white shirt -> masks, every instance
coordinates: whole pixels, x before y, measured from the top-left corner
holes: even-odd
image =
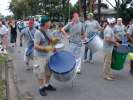
[[[8,33],[8,30],[6,26],[2,25],[0,28],[0,35],[3,35]]]

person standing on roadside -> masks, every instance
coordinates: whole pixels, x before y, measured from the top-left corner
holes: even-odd
[[[2,20],[0,20],[0,40],[2,45],[4,49],[7,49],[8,45],[8,28],[4,25],[2,24]]]
[[[15,20],[11,20],[13,21],[9,22],[10,30],[10,42],[13,43],[12,47],[16,46],[17,36],[17,26]]]

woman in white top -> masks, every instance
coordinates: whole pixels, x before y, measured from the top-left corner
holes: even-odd
[[[8,41],[8,36],[7,38],[8,34],[8,30],[7,27],[2,24],[2,20],[0,20],[0,40],[4,49],[7,49],[8,43],[7,45]]]

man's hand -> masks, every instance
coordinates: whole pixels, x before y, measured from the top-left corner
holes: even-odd
[[[52,38],[52,44],[54,45],[58,43],[59,39],[57,38]]]
[[[63,36],[67,39],[70,38],[70,35],[66,34]]]
[[[120,43],[116,42],[115,45],[118,49],[120,47]]]
[[[51,52],[55,50],[52,46],[46,46],[44,51],[48,50],[46,51]]]

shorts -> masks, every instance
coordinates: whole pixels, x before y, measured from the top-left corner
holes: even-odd
[[[34,64],[33,71],[35,75],[38,79],[44,79],[44,77],[45,75],[50,76],[52,72],[51,71],[48,67],[48,59],[44,57],[34,57]]]
[[[27,62],[31,59],[33,59],[33,54],[32,54],[28,56],[26,56],[27,47],[26,49],[25,47],[24,54],[24,61]]]
[[[71,43],[69,44],[70,48],[69,46],[70,50],[70,52],[77,58],[75,59],[81,58],[81,46],[78,45],[73,43]]]

